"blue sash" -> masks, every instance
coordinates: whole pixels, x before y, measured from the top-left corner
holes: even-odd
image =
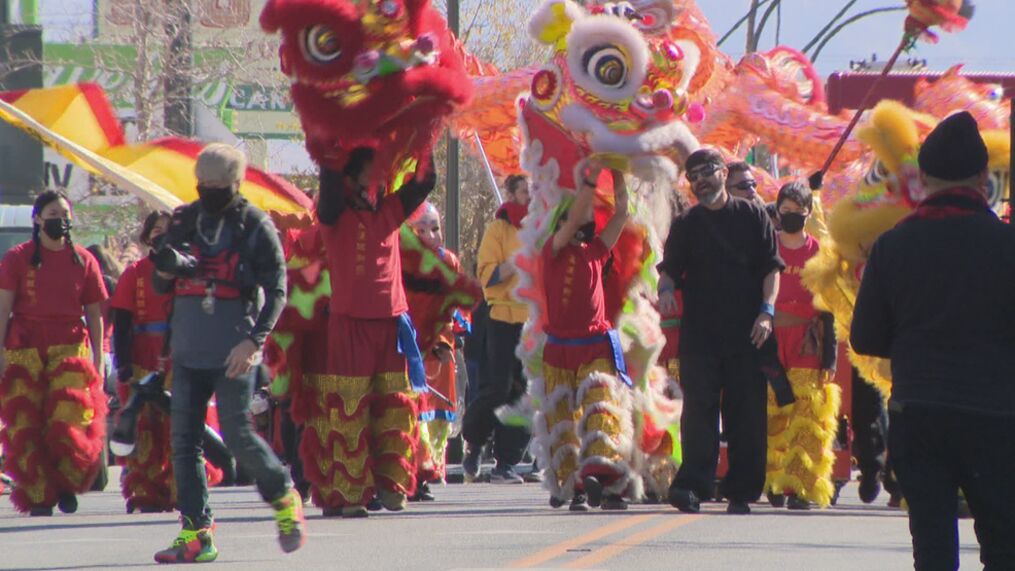
[[[547,335],[547,341],[556,345],[569,346],[589,346],[605,342],[609,344],[611,349],[615,368],[618,376],[628,387],[633,387],[633,382],[628,374],[618,330],[611,330],[604,334],[581,338],[561,338],[551,335]]]
[[[397,351],[405,357],[407,362],[408,376],[412,387],[415,392],[428,392],[424,362],[417,343],[417,334],[411,319],[408,313],[403,313],[397,317],[398,322],[397,341]]]
[[[169,330],[169,323],[164,321],[162,322],[153,322],[135,325],[133,329],[135,334],[166,334]]]

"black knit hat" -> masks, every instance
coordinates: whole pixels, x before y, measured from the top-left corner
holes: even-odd
[[[710,148],[702,148],[691,154],[687,159],[685,165],[685,171],[690,171],[696,167],[708,164],[713,164],[719,167],[725,167],[725,161],[719,152]]]
[[[978,125],[975,119],[970,113],[964,111],[952,115],[941,122],[927,137],[920,150],[918,159],[919,167],[926,175],[946,181],[959,181],[971,178],[987,170],[989,158],[986,146],[980,134]]]

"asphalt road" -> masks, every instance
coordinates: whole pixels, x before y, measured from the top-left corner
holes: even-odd
[[[256,570],[307,569],[424,570],[529,568],[534,569],[743,570],[901,570],[913,568],[905,513],[885,507],[886,496],[873,506],[861,506],[853,483],[845,489],[838,506],[823,511],[791,512],[758,505],[751,516],[727,516],[721,504],[707,504],[701,515],[684,515],[666,506],[639,505],[622,514],[596,512],[578,515],[548,507],[546,494],[536,485],[453,484],[434,487],[437,502],[411,505],[405,513],[376,513],[366,520],[323,519],[318,509],[307,507],[309,539],[304,549],[286,557],[278,548],[271,514],[252,488],[215,489],[211,494],[217,520],[216,543],[221,553],[213,568]],[[128,515],[113,483],[106,492],[82,495],[78,514],[33,519],[14,513],[7,497],[0,499],[0,569],[63,570],[96,569],[130,569],[154,565],[151,554],[169,544],[179,527],[173,514]],[[978,550],[970,521],[960,522],[963,569],[979,569]]]

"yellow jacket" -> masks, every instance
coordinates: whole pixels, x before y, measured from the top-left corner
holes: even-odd
[[[501,280],[495,274],[499,265],[510,260],[521,247],[517,228],[507,221],[499,217],[488,225],[482,239],[478,254],[477,271],[480,282],[483,286],[486,301],[491,306],[490,317],[501,322],[520,324],[526,321],[528,312],[527,307],[514,299],[512,293],[518,282],[518,275],[512,275],[508,280]]]

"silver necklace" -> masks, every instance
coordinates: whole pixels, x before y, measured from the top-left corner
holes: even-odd
[[[203,212],[200,212],[198,216],[196,232],[205,244],[209,246],[215,246],[219,242],[224,226],[224,217],[219,218],[217,226],[215,230],[214,236],[211,240],[202,232]]]

